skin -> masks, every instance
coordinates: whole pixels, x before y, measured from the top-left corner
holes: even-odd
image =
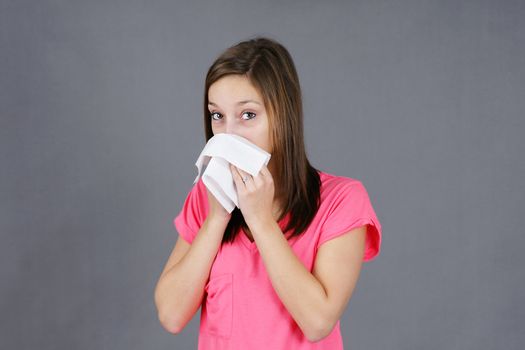
[[[346,309],[360,274],[365,246],[366,226],[361,226],[324,243],[319,247],[312,272],[306,269],[291,248],[276,221],[276,203],[274,199],[274,181],[270,165],[263,168],[257,176],[252,176],[231,165],[232,174],[236,185],[240,209],[251,232],[251,238],[255,241],[273,287],[283,304],[306,336],[311,341],[318,341],[329,334]],[[158,309],[160,321],[167,330],[173,333],[179,333],[193,316],[202,300],[202,291],[230,216],[212,195],[208,192],[210,211],[202,227],[191,245],[179,238],[157,284],[155,301]],[[209,89],[210,111],[217,120],[211,121],[213,133],[228,132],[242,136],[271,153],[269,140],[268,117],[260,95],[245,76],[226,76],[214,83]],[[261,102],[260,106],[253,102],[240,105],[237,103],[248,99]],[[248,176],[246,183],[241,180]]]
[[[239,135],[245,138],[271,154],[272,150],[268,117],[263,98],[246,76],[230,75],[220,79],[210,86],[208,93],[210,117],[213,134],[228,133]],[[251,219],[250,214],[261,215],[266,215],[270,218],[277,218],[280,209],[278,201],[274,197],[274,186],[267,184],[251,196],[250,200],[239,198],[239,206],[247,222]],[[215,199],[208,197],[212,202],[212,211],[221,217],[227,217],[228,213],[224,209]],[[271,157],[268,166],[264,166],[260,174],[266,174],[272,177],[273,163]],[[250,174],[247,184],[252,182],[253,178]],[[251,232],[247,232],[248,237],[252,240]]]

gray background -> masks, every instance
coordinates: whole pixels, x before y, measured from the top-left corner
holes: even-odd
[[[304,95],[306,145],[312,164],[325,171],[362,180],[383,226],[382,254],[364,265],[359,283],[341,322],[346,349],[522,349],[524,341],[524,248],[525,97],[525,6],[523,1],[289,1],[194,1],[184,4],[173,1],[0,1],[0,349],[196,349],[200,311],[179,336],[168,334],[158,322],[153,300],[155,282],[178,236],[171,221],[180,209],[196,174],[195,161],[204,144],[201,110],[204,76],[209,65],[224,48],[257,34],[268,35],[287,46],[297,64]]]

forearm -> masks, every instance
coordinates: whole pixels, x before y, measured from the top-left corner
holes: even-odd
[[[189,250],[183,257],[160,278],[155,291],[155,301],[160,318],[165,326],[175,333],[180,331],[191,319],[200,306],[213,261],[220,246],[227,222],[214,221],[206,219],[193,241]]]
[[[306,336],[310,339],[321,338],[320,334],[325,334],[333,325],[329,312],[326,292],[319,280],[311,273],[306,268],[290,247],[280,228],[276,222],[271,220],[251,226],[253,236],[274,289],[284,305]]]

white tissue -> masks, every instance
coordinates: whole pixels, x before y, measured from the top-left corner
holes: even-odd
[[[202,175],[203,182],[209,190],[226,210],[231,213],[236,205],[238,208],[238,200],[235,185],[231,171],[229,167],[230,163],[256,177],[263,165],[267,165],[272,155],[243,137],[232,134],[221,133],[210,138],[199,156],[195,164],[199,170],[194,182],[195,184]]]

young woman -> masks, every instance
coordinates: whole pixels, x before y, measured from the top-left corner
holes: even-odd
[[[206,77],[204,93],[204,123],[206,142],[217,133],[230,133],[244,137],[271,154],[270,162],[254,177],[232,165],[231,169],[239,200],[239,207],[229,214],[207,189],[201,179],[191,188],[181,211],[174,219],[174,224],[180,236],[161,274],[155,290],[155,300],[161,325],[173,334],[179,333],[202,305],[198,349],[327,349],[332,350],[343,349],[340,320],[358,280],[362,262],[373,259],[380,251],[381,227],[364,186],[359,180],[331,174],[315,169],[307,159],[303,138],[303,121],[300,85],[294,64],[288,51],[275,40],[260,37],[239,43],[223,52],[210,67]]]

